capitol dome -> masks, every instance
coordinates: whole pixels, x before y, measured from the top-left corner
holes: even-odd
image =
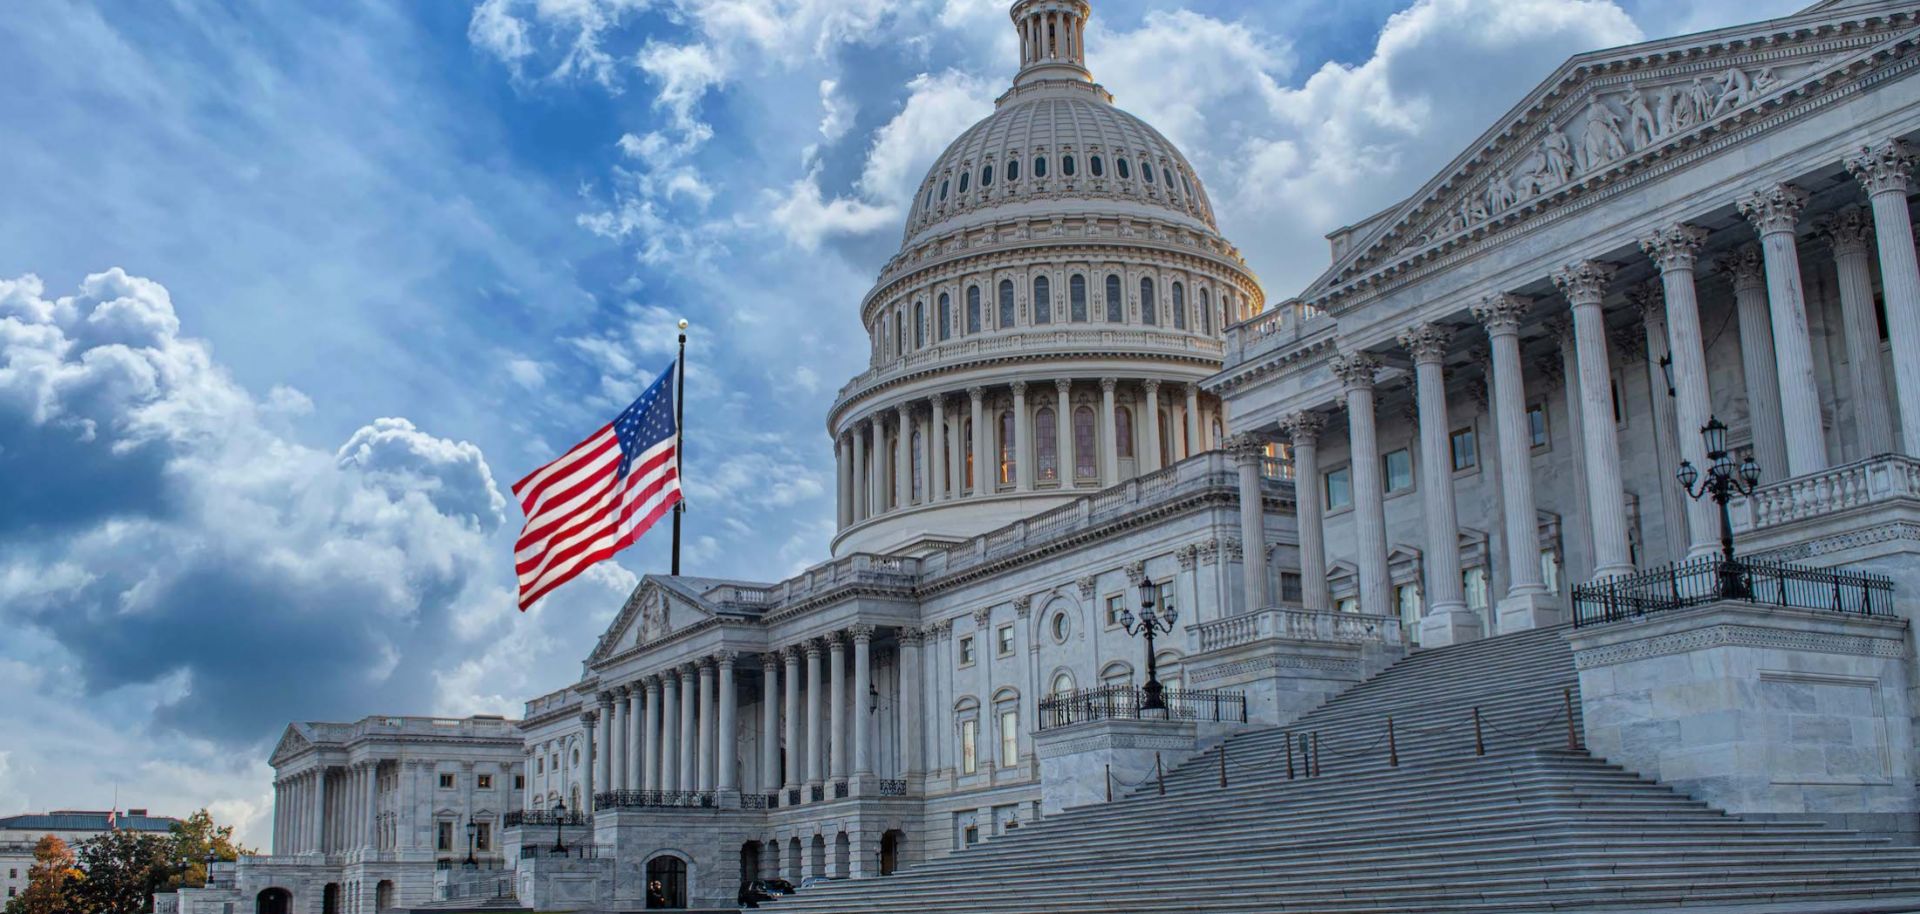
[[[1226,326],[1261,311],[1264,296],[1238,251],[1220,236],[1203,183],[1179,149],[1146,123],[1118,108],[1086,68],[1082,40],[1091,8],[1087,0],[1019,0],[1009,13],[1020,38],[1021,68],[992,113],[949,144],[916,191],[899,252],[890,259],[860,308],[871,346],[870,367],[841,389],[827,420],[836,448],[839,496],[835,552],[922,553],[941,548],[1220,446],[1224,420],[1218,402],[1197,385],[1221,367]]]

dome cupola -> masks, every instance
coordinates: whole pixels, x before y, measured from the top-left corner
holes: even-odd
[[[1091,10],[1087,0],[1022,0],[1012,7],[1010,14],[1020,38],[1021,68],[1015,78],[1016,87],[1046,80],[1069,79],[1091,82],[1092,77],[1085,65],[1084,48],[1084,29]]]

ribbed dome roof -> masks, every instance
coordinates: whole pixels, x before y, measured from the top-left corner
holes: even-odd
[[[1015,88],[1002,98],[997,110],[959,136],[938,159],[919,188],[907,222],[907,238],[985,210],[1032,201],[1047,201],[1047,209],[1076,212],[1086,209],[1072,201],[1100,201],[1107,208],[1117,203],[1148,207],[1157,215],[1178,214],[1217,230],[1205,191],[1186,158],[1162,134],[1138,118],[1113,106],[1104,90],[1091,83],[1057,83]]]

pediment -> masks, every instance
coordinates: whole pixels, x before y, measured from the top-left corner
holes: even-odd
[[[1396,207],[1338,234],[1334,265],[1301,297],[1312,303],[1343,284],[1479,236],[1492,228],[1506,228],[1681,152],[1798,99],[1825,92],[1871,64],[1889,44],[1910,43],[1918,33],[1910,9],[1878,0],[1823,4],[1789,18],[1576,56],[1568,61],[1427,184]]]
[[[302,733],[299,724],[289,724],[269,757],[269,766],[278,767],[294,757],[313,748],[313,742]]]
[[[627,650],[663,640],[675,632],[714,617],[712,613],[654,576],[648,575],[637,585],[613,622],[601,637],[588,661],[590,665]]]

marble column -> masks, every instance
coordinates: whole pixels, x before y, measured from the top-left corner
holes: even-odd
[[[662,685],[660,676],[650,676],[645,679],[644,731],[645,735],[642,788],[649,791],[662,791],[662,769],[661,752],[665,742],[662,730]]]
[[[802,746],[799,728],[802,714],[801,678],[800,667],[802,657],[801,648],[790,646],[781,651],[784,671],[784,721],[783,725],[785,773],[784,786],[790,790],[800,788],[803,771],[800,754]]]
[[[661,791],[676,792],[693,789],[691,784],[683,783],[679,761],[679,719],[681,714],[680,693],[680,673],[678,669],[669,669],[661,674],[663,686],[660,766],[661,770]]]
[[[1289,416],[1281,421],[1281,427],[1290,437],[1294,473],[1297,531],[1300,558],[1303,608],[1315,611],[1330,611],[1332,607],[1328,583],[1324,523],[1324,500],[1317,453],[1318,438],[1325,426],[1325,418],[1316,412],[1304,411]]]
[[[1117,424],[1115,419],[1117,378],[1108,377],[1099,379],[1099,385],[1102,393],[1100,429],[1101,447],[1101,462],[1100,473],[1103,487],[1111,487],[1119,482],[1119,463],[1117,441]]]
[[[829,718],[828,745],[830,765],[829,773],[832,780],[844,780],[848,775],[847,761],[848,713],[846,676],[845,635],[836,632],[829,636]]]
[[[1478,639],[1485,632],[1481,618],[1465,602],[1459,544],[1459,528],[1452,473],[1451,428],[1447,399],[1444,362],[1452,337],[1452,329],[1427,322],[1400,334],[1397,342],[1414,357],[1416,397],[1424,480],[1422,499],[1426,542],[1424,559],[1426,608],[1421,621],[1421,646],[1438,647]]]
[[[613,711],[614,693],[611,689],[598,694],[598,714],[596,718],[598,725],[597,743],[601,746],[610,745],[614,716]],[[613,781],[610,754],[602,752],[592,760],[599,784],[611,785]]]
[[[1187,382],[1184,386],[1185,398],[1185,413],[1186,439],[1188,443],[1182,456],[1190,456],[1207,450],[1207,446],[1202,437],[1203,429],[1201,423],[1198,396],[1198,384]]]
[[[1507,591],[1496,607],[1497,631],[1505,633],[1555,624],[1561,616],[1547,605],[1547,594],[1542,579],[1538,545],[1538,522],[1532,482],[1531,449],[1518,331],[1532,304],[1531,300],[1502,292],[1486,296],[1474,309],[1474,316],[1486,327],[1490,341],[1490,358],[1501,489],[1509,581]]]
[[[853,433],[852,455],[853,479],[851,487],[853,503],[852,508],[852,522],[857,523],[866,519],[869,515],[868,504],[871,486],[867,478],[867,470],[866,421],[855,422]]]
[[[836,499],[837,523],[839,529],[844,529],[851,524],[849,503],[851,490],[850,482],[851,466],[851,459],[848,435],[836,435],[835,440],[836,474],[837,495]]]
[[[1781,420],[1780,390],[1763,258],[1757,245],[1746,245],[1721,260],[1719,268],[1730,276],[1735,298],[1743,372],[1754,458],[1760,466],[1763,483],[1787,478],[1788,468],[1785,435]]]
[[[869,455],[869,471],[868,517],[879,517],[888,511],[888,494],[890,490],[887,469],[891,462],[888,437],[883,411],[876,411],[871,420],[872,451]]]
[[[923,632],[915,628],[906,628],[899,631],[901,646],[900,697],[898,715],[901,731],[904,773],[910,778],[924,773],[923,718],[919,695],[922,661]]]
[[[910,405],[902,402],[896,409],[897,419],[892,452],[894,460],[893,467],[893,503],[896,510],[908,507],[912,501],[911,438],[913,423]]]
[[[713,657],[707,657],[698,662],[698,700],[696,746],[696,777],[697,789],[703,792],[716,789],[716,714],[715,663]]]
[[[1683,222],[1642,237],[1639,245],[1660,270],[1675,396],[1676,436],[1682,458],[1703,470],[1709,466],[1701,432],[1713,414],[1703,336],[1700,325],[1695,276],[1699,250],[1708,237],[1707,230]],[[1719,510],[1710,500],[1686,498],[1684,508],[1687,538],[1686,559],[1709,558],[1719,551]],[[1651,363],[1656,357],[1650,351],[1647,357]],[[1662,491],[1673,488],[1663,482]]]
[[[1876,313],[1871,270],[1873,231],[1871,216],[1859,207],[1845,207],[1824,223],[1832,244],[1838,281],[1848,365],[1848,377],[1859,456],[1868,457],[1895,452],[1890,406],[1891,401],[1881,366],[1879,323]]]
[[[1901,431],[1901,451],[1910,456],[1920,456],[1920,360],[1911,354],[1920,353],[1920,269],[1907,199],[1916,160],[1913,148],[1897,139],[1868,146],[1847,160],[1846,167],[1862,184],[1869,197],[1880,258],[1880,269],[1890,343],[1894,353],[1908,353],[1894,359],[1896,396],[1898,400]]]
[[[1800,216],[1809,200],[1808,192],[1789,184],[1778,184],[1749,193],[1737,201],[1739,208],[1760,234],[1768,288],[1768,298],[1778,370],[1783,426],[1786,432],[1787,468],[1791,477],[1815,473],[1828,468],[1824,429],[1795,235]]]
[[[871,661],[871,643],[875,630],[873,626],[857,625],[850,629],[854,647],[854,678],[848,722],[852,731],[853,775],[857,778],[871,777],[873,773],[871,737],[871,726],[866,707],[868,685],[872,682]]]
[[[994,492],[993,473],[990,467],[992,463],[987,446],[989,440],[984,413],[984,388],[976,386],[968,389],[970,404],[972,428],[972,452],[970,464],[972,471],[972,495],[976,498]]]
[[[1570,302],[1573,318],[1584,441],[1584,460],[1589,492],[1589,510],[1594,556],[1594,579],[1599,580],[1632,573],[1633,567],[1629,546],[1623,485],[1613,408],[1606,322],[1601,304],[1616,267],[1596,261],[1582,261],[1555,272],[1553,281]]]
[[[685,791],[695,791],[701,789],[697,767],[699,736],[697,695],[698,685],[698,671],[694,663],[688,662],[680,667],[681,688],[680,693],[678,759],[680,790]]]
[[[807,783],[810,789],[821,786],[824,780],[820,762],[824,736],[820,695],[821,667],[823,648],[818,640],[809,640],[805,646],[806,666],[806,765]]]
[[[763,794],[773,793],[780,788],[780,691],[779,687],[780,651],[768,651],[761,654],[762,675],[761,716],[759,737],[760,755],[760,775],[758,789]]]
[[[1071,417],[1074,408],[1071,397],[1071,379],[1055,379],[1056,396],[1055,425],[1056,470],[1061,488],[1066,489],[1073,487],[1077,477],[1077,443],[1074,438]]]
[[[717,719],[715,731],[715,765],[717,769],[715,780],[716,789],[724,793],[737,791],[737,696],[735,688],[735,663],[738,655],[730,651],[723,651],[715,656],[717,676]]]
[[[629,688],[616,685],[612,690],[613,696],[611,725],[601,745],[606,757],[607,776],[601,780],[605,790],[621,790],[629,788],[625,778],[626,764],[625,752],[631,720]]]
[[[1371,355],[1362,352],[1335,356],[1331,368],[1341,382],[1348,410],[1356,565],[1358,569],[1359,603],[1362,613],[1376,615],[1395,615],[1389,584],[1383,488],[1375,422],[1374,379],[1380,363]]]
[[[1560,387],[1568,431],[1573,497],[1563,514],[1575,517],[1574,523],[1562,523],[1563,578],[1571,582],[1584,581],[1592,575],[1591,524],[1580,517],[1591,499],[1586,471],[1585,436],[1573,318],[1570,311],[1549,318],[1544,324],[1556,343],[1556,352],[1539,360],[1536,366],[1543,383]]]
[[[1144,438],[1147,446],[1142,450],[1142,461],[1141,470],[1143,474],[1159,470],[1163,465],[1163,460],[1159,430],[1159,393],[1161,382],[1152,378],[1142,382],[1145,403],[1144,418]]]
[[[929,461],[929,472],[932,482],[928,503],[944,502],[951,497],[948,492],[948,456],[949,452],[947,431],[946,398],[944,394],[936,394],[931,399],[930,450],[933,456]]]
[[[1034,476],[1034,458],[1032,444],[1031,418],[1027,408],[1026,395],[1027,381],[1013,381],[1011,386],[1013,398],[1014,440],[1012,447],[1007,450],[1013,455],[1016,492],[1026,492],[1031,490]]]
[[[595,760],[599,757],[600,749],[595,740],[596,716],[592,711],[581,715],[585,745],[587,764],[583,765],[583,788],[581,800],[576,811],[590,816],[596,810],[596,801]]]
[[[1627,296],[1630,305],[1640,312],[1643,323],[1646,373],[1651,391],[1652,420],[1657,458],[1656,468],[1677,468],[1682,460],[1680,424],[1674,408],[1676,398],[1668,394],[1666,375],[1659,362],[1669,360],[1667,370],[1673,370],[1666,321],[1665,294],[1660,284],[1651,281],[1629,289]],[[1670,560],[1682,560],[1688,557],[1687,526],[1687,503],[1693,500],[1677,485],[1659,485],[1657,490],[1664,530],[1669,531]]]
[[[625,756],[626,766],[625,783],[629,789],[644,789],[644,755],[652,738],[644,726],[644,720],[647,712],[645,686],[643,681],[637,679],[627,685],[630,693],[630,709],[627,723],[629,734]]]
[[[1273,603],[1268,591],[1267,570],[1267,541],[1264,524],[1265,517],[1261,476],[1261,467],[1264,455],[1261,443],[1255,436],[1243,433],[1235,437],[1229,449],[1238,474],[1237,499],[1239,506],[1240,535],[1243,551],[1241,613],[1252,613]]]

